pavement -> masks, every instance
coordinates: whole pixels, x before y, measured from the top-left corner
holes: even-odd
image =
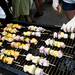
[[[39,24],[44,24],[53,25],[57,25],[61,26],[63,23],[67,23],[68,21],[63,12],[61,15],[57,15],[56,12],[55,12],[50,4],[45,4],[44,7],[43,13],[44,12],[43,16],[42,16],[38,18],[34,18],[36,19],[36,23]],[[35,10],[35,9],[34,8],[34,10]]]

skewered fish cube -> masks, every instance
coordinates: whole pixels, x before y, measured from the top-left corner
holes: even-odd
[[[31,61],[32,60],[32,56],[34,55],[30,54],[27,54],[26,59],[27,61]]]
[[[39,42],[34,38],[32,38],[30,42],[36,44]]]
[[[29,36],[33,33],[29,31],[28,31],[27,32],[23,32],[24,36]]]
[[[71,33],[70,38],[73,39],[75,38],[75,34],[73,33]]]
[[[8,64],[12,64],[14,60],[14,58],[10,57],[8,57],[4,56],[2,60],[3,60],[3,62]]]
[[[0,54],[0,60],[2,60],[4,56],[4,54]]]
[[[24,65],[23,69],[25,73],[26,72],[27,72],[33,75],[45,75],[47,74],[42,71],[44,70],[40,68],[35,66],[36,65]]]
[[[54,32],[53,35],[54,38],[57,38],[58,36],[57,32]]]
[[[43,69],[42,69],[38,67],[37,67],[35,71],[35,75],[46,75],[43,71]]]
[[[25,38],[24,41],[28,43],[30,42],[30,39],[29,38]]]
[[[63,55],[63,54],[60,49],[59,51],[54,50],[50,50],[50,55],[54,56],[55,57],[61,58]]]
[[[36,66],[34,65],[24,65],[23,70],[25,71],[23,72],[28,72],[33,75],[35,74],[35,72]]]
[[[45,67],[49,66],[49,62],[50,61],[46,60],[46,58],[42,59],[44,58],[40,58],[39,63],[41,66],[47,66]]]
[[[40,59],[40,57],[38,56],[33,56],[32,61],[33,63],[38,64]]]
[[[17,51],[11,50],[4,50],[4,54],[11,55],[15,57],[16,58],[21,54]]]
[[[2,44],[4,43],[0,42],[0,46],[2,46]]]

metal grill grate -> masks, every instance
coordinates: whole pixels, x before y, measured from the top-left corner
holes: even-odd
[[[52,31],[50,32],[52,33],[47,34],[43,34],[41,37],[41,39],[37,38],[39,42],[36,46],[31,45],[33,46],[28,52],[24,51],[26,50],[16,49],[22,54],[28,55],[26,54],[31,53],[34,55],[37,55],[45,57],[49,60],[49,62],[57,66],[53,67],[55,66],[44,67],[37,65],[37,66],[41,67],[44,71],[46,73],[49,75],[72,75],[73,71],[74,73],[75,67],[75,61],[73,59],[65,57],[65,56],[59,59],[60,58],[56,58],[50,55],[46,55],[46,56],[42,54],[41,55],[37,49],[38,48],[42,45],[45,45],[43,46],[48,47],[44,44],[45,43],[40,40],[44,40],[49,38],[53,38],[53,37],[49,35],[53,35],[51,34],[55,31],[54,27],[53,30],[51,26],[51,28],[49,27],[47,28]],[[60,50],[61,49],[65,55],[72,56],[73,56],[74,52],[74,48],[71,48],[67,47],[63,49],[64,48],[59,48],[52,46],[54,47],[48,46],[49,47],[55,50]],[[16,61],[21,63],[19,64],[22,65],[22,66],[26,64],[26,65],[33,64],[32,62],[29,62],[25,60],[25,57],[22,57],[20,55]],[[66,45],[73,46],[74,44],[75,40],[67,39],[59,39],[61,40],[55,39],[56,40],[64,42]],[[14,64],[10,65],[8,65],[14,69],[16,69],[20,71],[25,72],[22,70],[24,69]],[[7,49],[12,48],[8,45],[6,45],[7,41],[5,44],[4,48],[5,46]],[[21,33],[25,30],[27,29],[22,29],[21,31],[20,29]],[[30,74],[28,73],[27,73],[28,75]]]

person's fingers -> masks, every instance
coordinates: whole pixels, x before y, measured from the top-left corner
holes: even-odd
[[[61,13],[62,11],[61,5],[58,5],[57,9],[58,13]]]
[[[63,32],[67,32],[67,25],[65,25],[63,30],[65,31]]]
[[[66,32],[70,32],[71,31],[71,27],[68,25],[66,25],[67,29],[66,27]]]
[[[71,28],[70,32],[74,32],[74,27],[71,27]]]
[[[56,12],[57,10],[57,6],[52,5],[53,8]]]
[[[58,11],[57,8],[59,4],[59,0],[53,0],[52,6],[55,11]]]

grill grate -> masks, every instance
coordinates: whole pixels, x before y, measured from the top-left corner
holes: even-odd
[[[44,72],[48,74],[49,75],[72,75],[73,71],[74,73],[75,67],[75,61],[73,59],[65,57],[59,58],[61,59],[57,58],[56,58],[50,55],[46,55],[46,56],[42,54],[41,55],[37,49],[38,48],[42,46],[43,44],[45,47],[49,47],[55,50],[62,50],[64,54],[69,56],[73,56],[74,52],[74,48],[71,48],[67,47],[63,49],[64,48],[59,48],[52,46],[54,47],[48,46],[46,46],[44,42],[40,40],[45,40],[49,38],[54,38],[50,35],[52,35],[52,33],[56,30],[51,28],[53,27],[49,28],[51,27],[47,28],[51,30],[51,33],[47,34],[43,34],[40,38],[34,37],[37,38],[39,42],[37,42],[39,43],[35,46],[32,45],[32,47],[27,53],[26,51],[21,49],[16,49],[22,54],[28,55],[26,54],[31,53],[34,55],[37,55],[45,57],[49,60],[49,62],[57,66],[55,66],[55,67],[50,65],[49,67],[44,67],[37,65],[38,66],[44,70]],[[20,55],[16,61],[21,63],[19,64],[22,65],[22,66],[26,64],[27,65],[34,64],[31,62],[29,62],[25,60],[25,57],[22,57]],[[55,39],[55,40],[64,42],[65,44],[69,46],[73,46],[75,41],[75,40],[67,39],[62,39],[58,40],[60,39]],[[11,64],[13,65],[8,65],[14,69],[16,69],[20,71],[25,72],[22,70],[24,69],[20,67],[15,64]],[[5,45],[4,47],[8,49],[10,48],[10,49],[12,48],[8,45],[6,45],[7,42],[5,42]],[[21,29],[20,32],[21,30],[20,34],[21,33],[25,30],[27,29]],[[28,75],[30,74],[28,73],[27,73]],[[12,49],[14,49],[13,47]]]

